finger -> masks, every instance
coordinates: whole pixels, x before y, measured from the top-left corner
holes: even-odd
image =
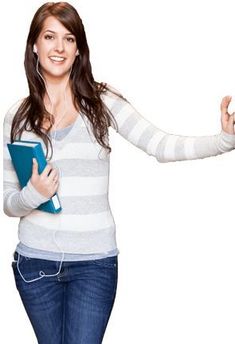
[[[228,119],[225,127],[226,128],[226,132],[230,134],[235,134],[234,128],[235,122],[234,123],[235,115],[235,111],[232,115],[228,115]]]
[[[33,174],[38,174],[38,164],[36,159],[34,158],[33,158],[32,173]]]
[[[55,191],[58,187],[59,185],[59,180],[55,181],[54,182]]]
[[[50,174],[53,167],[49,164],[48,163],[41,174],[44,178],[45,177],[49,175]]]
[[[48,177],[49,182],[50,181],[58,178],[58,174],[57,170],[53,169],[52,171],[51,169],[51,172]]]
[[[222,115],[226,115],[228,111],[228,107],[231,101],[232,97],[230,96],[226,96],[222,99],[220,107]]]
[[[230,127],[231,125],[232,130],[233,128],[233,127],[235,124],[235,112],[233,112],[229,117],[229,122],[228,120]]]

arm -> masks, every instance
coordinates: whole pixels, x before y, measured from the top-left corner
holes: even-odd
[[[170,134],[159,129],[146,119],[126,100],[124,100],[113,93],[113,92],[108,91],[102,95],[104,102],[112,113],[118,125],[118,133],[130,142],[150,155],[154,156],[160,162],[171,162],[185,160],[190,160],[204,158],[221,154],[233,150],[235,147],[235,133],[230,134],[222,129],[220,134],[209,136],[182,136]],[[113,88],[108,85],[111,89]]]
[[[13,166],[9,152],[8,153],[7,143],[10,143],[10,138],[11,122],[17,109],[18,102],[9,110],[5,116],[3,124],[3,186],[3,200],[4,212],[7,216],[12,217],[21,217],[29,214],[32,210],[36,208],[42,203],[46,202],[49,198],[45,197],[36,190],[32,184],[30,180],[22,190],[19,184],[17,176]]]

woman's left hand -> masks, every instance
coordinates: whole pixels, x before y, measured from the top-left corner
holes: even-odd
[[[222,100],[220,107],[221,111],[221,122],[222,128],[226,133],[231,134],[235,134],[235,112],[234,112],[231,114],[229,114],[228,109],[228,107],[231,101],[232,97],[230,96],[225,96]]]

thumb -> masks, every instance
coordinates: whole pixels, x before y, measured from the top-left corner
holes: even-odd
[[[235,112],[233,112],[229,117],[229,121],[231,125],[233,125],[235,120]]]
[[[227,123],[226,128],[227,133],[232,134],[234,134],[234,122],[235,112],[230,115],[229,116]]]
[[[38,164],[36,159],[34,158],[33,158],[32,173],[34,174],[38,174]]]

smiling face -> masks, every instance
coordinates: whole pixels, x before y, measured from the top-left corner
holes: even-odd
[[[60,79],[66,76],[69,72],[73,64],[76,57],[77,48],[76,39],[74,35],[70,32],[55,18],[55,17],[51,16],[45,19],[43,27],[40,34],[35,43],[43,75],[45,78],[54,79],[52,78]]]

